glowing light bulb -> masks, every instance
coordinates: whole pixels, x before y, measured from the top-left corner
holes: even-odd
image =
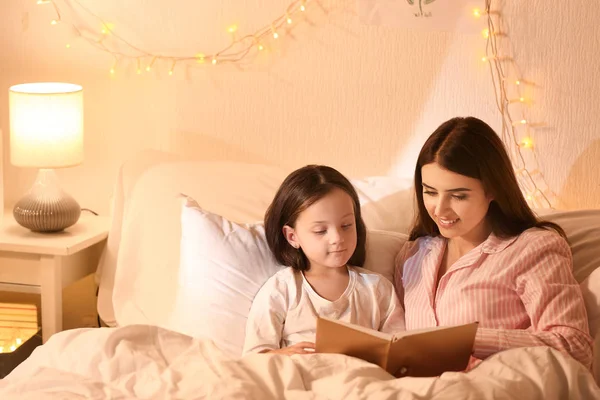
[[[258,50],[260,51],[264,50],[264,46],[261,44],[258,45]]]
[[[215,65],[217,64],[217,59],[215,58],[212,59],[212,64]]]
[[[487,28],[482,31],[482,36],[487,39],[487,37],[488,39],[490,35],[489,28],[488,30]]]
[[[477,18],[479,18],[481,16],[481,12],[480,9],[474,9],[473,12],[473,16]]]
[[[530,149],[533,147],[533,142],[531,138],[527,137],[528,138],[524,138],[521,142],[521,145],[523,148]]]
[[[293,21],[292,20],[289,15],[286,14],[286,21],[288,24],[292,24]]]
[[[22,339],[20,338],[18,338],[15,340],[16,344],[16,345],[20,346],[22,343]]]
[[[197,59],[197,63],[202,64],[205,62],[205,54],[201,53],[199,53],[195,55],[196,59]]]
[[[104,23],[101,28],[101,33],[104,35],[106,35],[110,33],[114,28],[114,24],[112,23]]]
[[[59,21],[54,19],[51,21],[51,25],[56,25],[58,22]]]
[[[274,39],[277,39],[279,36],[277,32],[275,30],[273,26],[272,25],[271,29]]]
[[[516,80],[515,83],[516,85],[520,85],[521,84],[520,80]]]
[[[156,56],[155,58],[154,56],[150,63],[146,68],[146,71],[150,71],[153,65],[156,60]]]
[[[228,28],[228,32],[230,33],[234,33],[236,32],[238,28],[237,25],[232,25]]]
[[[521,102],[525,102],[525,98],[524,97],[520,97],[519,100]]]
[[[68,49],[72,47],[71,46],[70,44],[66,44],[66,48]]]
[[[16,350],[16,346],[12,345],[10,347],[11,352]]]

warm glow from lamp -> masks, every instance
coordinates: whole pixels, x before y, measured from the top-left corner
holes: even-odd
[[[21,167],[54,168],[75,166],[83,162],[83,91],[81,86],[63,83],[33,83],[17,85],[10,88],[9,97],[10,121],[10,144],[11,164]]]
[[[83,163],[83,90],[81,86],[68,83],[43,82],[45,83],[29,83],[12,86],[9,91],[10,147],[11,163],[16,166],[40,168],[35,183],[29,192],[15,204],[13,212],[16,221],[23,226],[38,232],[53,232],[60,231],[76,223],[81,213],[79,205],[72,197],[61,189],[53,169],[74,166]]]

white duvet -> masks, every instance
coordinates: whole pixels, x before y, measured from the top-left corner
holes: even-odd
[[[576,361],[551,349],[542,347],[510,350],[493,356],[468,373],[446,373],[437,378],[408,378],[395,379],[377,366],[343,355],[321,354],[286,356],[260,354],[247,356],[238,360],[227,357],[211,341],[192,338],[160,328],[142,325],[134,325],[120,328],[81,329],[57,333],[0,383],[0,399],[238,399],[525,399],[529,400],[600,399],[600,391],[589,372]]]

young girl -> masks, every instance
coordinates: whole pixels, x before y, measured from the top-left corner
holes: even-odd
[[[573,275],[572,255],[563,231],[558,225],[538,220],[528,205],[519,187],[509,158],[501,140],[491,128],[481,120],[471,117],[452,119],[441,125],[426,141],[418,158],[415,174],[415,185],[418,208],[417,218],[408,242],[397,258],[396,288],[404,307],[407,330],[479,321],[479,327],[474,346],[474,358],[483,359],[502,350],[531,346],[549,346],[573,357],[589,368],[592,360],[592,340],[589,334],[588,321],[581,291]]]
[[[265,228],[267,241],[277,261],[283,265],[289,266],[271,277],[258,292],[252,304],[247,323],[244,354],[251,352],[268,352],[284,354],[305,354],[313,351],[316,332],[316,320],[317,316],[333,318],[381,331],[392,332],[404,330],[404,316],[391,282],[379,274],[361,268],[365,260],[366,229],[363,221],[358,197],[351,183],[340,173],[331,167],[315,165],[310,165],[294,171],[283,182],[265,215]]]

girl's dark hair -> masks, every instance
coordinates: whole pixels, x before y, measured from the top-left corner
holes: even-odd
[[[411,241],[423,236],[440,236],[439,229],[428,213],[424,205],[422,186],[422,167],[435,162],[445,169],[462,175],[480,180],[486,193],[492,197],[487,216],[494,234],[500,237],[510,237],[515,236],[532,227],[537,227],[554,230],[566,238],[564,231],[560,226],[551,222],[538,220],[526,201],[520,189],[509,157],[502,141],[490,126],[479,119],[472,117],[458,117],[446,121],[435,130],[425,143],[418,157],[415,173],[414,184],[416,194],[417,210],[410,236]]]
[[[366,253],[366,227],[362,219],[359,198],[353,186],[347,178],[333,168],[321,165],[308,165],[291,173],[281,185],[266,212],[264,221],[266,238],[269,246],[276,259],[280,264],[292,267],[297,270],[304,271],[310,269],[310,263],[301,249],[296,249],[290,245],[283,233],[283,227],[287,225],[294,228],[299,214],[336,188],[344,190],[353,200],[357,238],[356,248],[348,263],[352,265],[362,267],[365,261]]]

